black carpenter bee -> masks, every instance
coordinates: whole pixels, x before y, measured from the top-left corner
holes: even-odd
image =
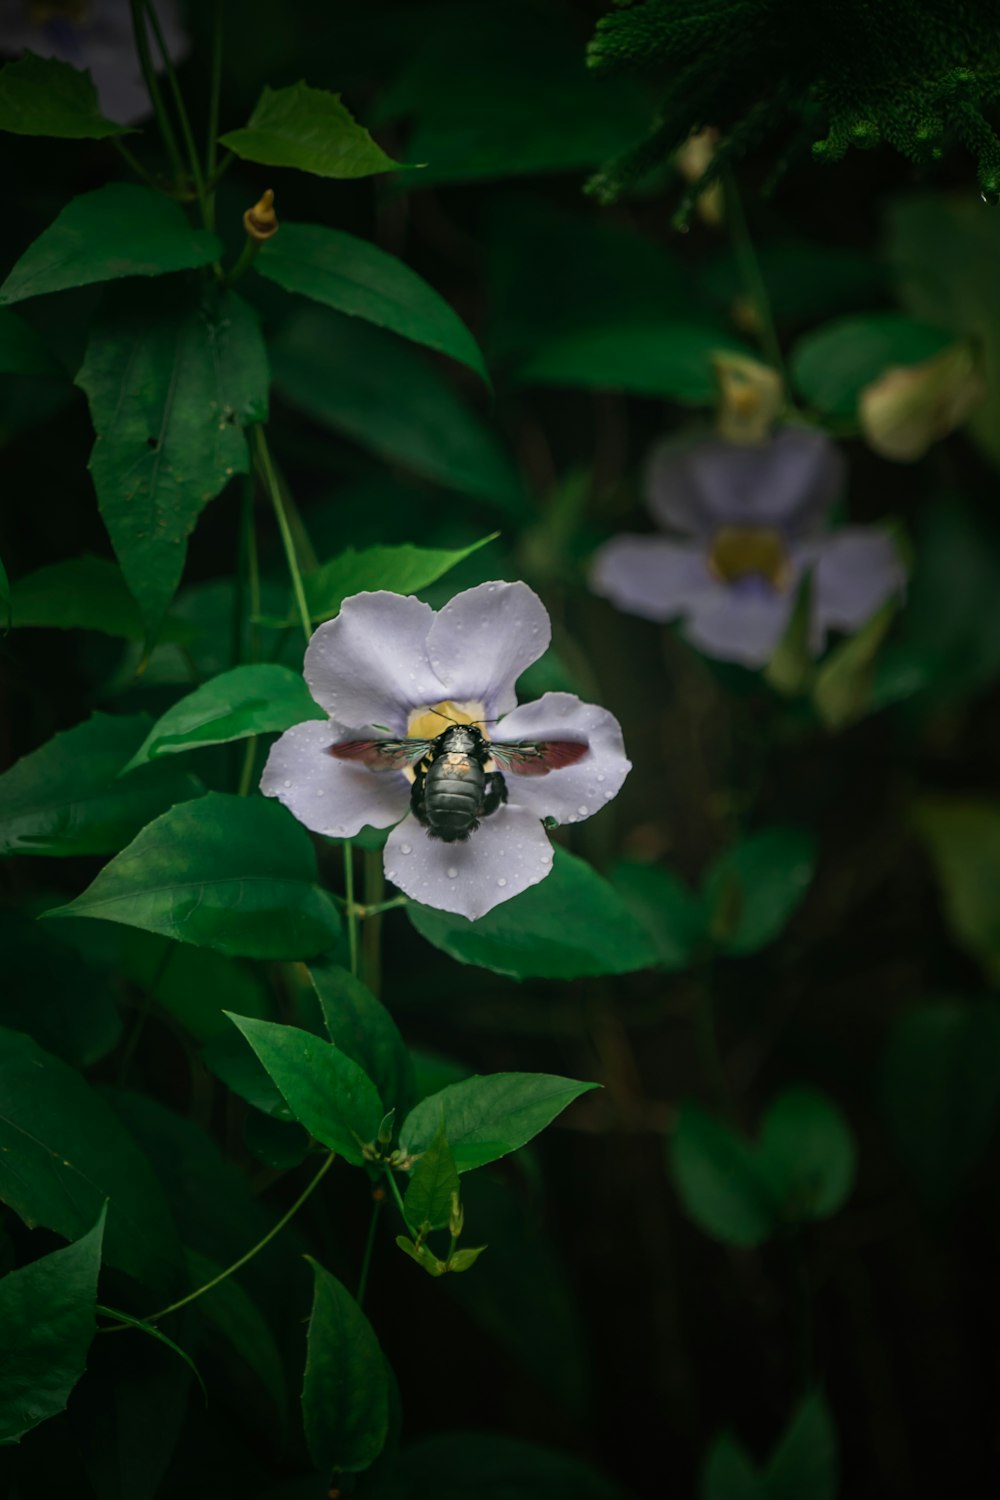
[[[501,770],[486,770],[489,762],[527,776],[540,776],[577,762],[587,753],[587,744],[572,741],[520,742],[506,744],[487,739],[478,725],[453,723],[434,739],[375,739],[347,741],[329,746],[329,753],[339,759],[359,761],[372,770],[400,770],[411,765],[415,771],[410,808],[432,837],[448,842],[465,841],[478,826],[480,821],[507,801],[507,785]]]

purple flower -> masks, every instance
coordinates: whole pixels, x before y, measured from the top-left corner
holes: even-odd
[[[856,527],[825,531],[829,510],[843,483],[844,463],[838,448],[822,432],[786,426],[764,445],[735,444],[712,438],[687,443],[665,442],[653,450],[646,477],[647,501],[655,519],[678,536],[623,535],[609,540],[594,556],[592,582],[594,590],[625,611],[659,622],[682,617],[689,640],[708,655],[758,668],[769,660],[786,629],[804,571],[813,570],[812,646],[821,652],[829,629],[855,631],[904,584],[904,572],[891,538],[875,529]]]
[[[362,593],[345,600],[338,617],[318,627],[305,653],[304,674],[313,697],[330,715],[329,722],[307,721],[289,730],[273,745],[260,785],[265,795],[276,796],[311,830],[332,837],[353,837],[363,826],[394,827],[384,848],[385,875],[414,900],[475,919],[548,876],[553,851],[541,820],[573,823],[591,816],[618,792],[630,768],[617,721],[609,712],[561,691],[517,707],[515,680],[548,648],[550,619],[538,597],[523,583],[487,583],[459,594],[438,612],[416,599],[387,592]],[[501,770],[507,801],[484,812],[466,839],[448,841],[432,836],[411,808],[415,780],[424,774],[420,756],[399,748],[400,740],[434,740],[453,724],[478,725],[497,751],[484,770]]]
[[[17,55],[28,50],[42,57],[57,59],[89,72],[97,90],[102,115],[120,124],[131,124],[149,115],[151,106],[135,48],[129,0],[0,0],[0,54]],[[189,47],[173,0],[156,0],[156,11],[169,55],[176,62],[185,55]],[[151,35],[151,51],[159,70],[160,60],[155,41]]]

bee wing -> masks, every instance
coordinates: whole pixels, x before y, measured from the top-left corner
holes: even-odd
[[[540,776],[576,763],[588,752],[588,745],[580,742],[559,740],[533,742],[527,741],[505,744],[494,741],[488,741],[489,753],[499,766],[516,774],[527,776]]]
[[[339,759],[358,762],[373,770],[398,770],[415,764],[430,750],[433,741],[425,739],[368,739],[345,741],[329,745],[327,753]]]

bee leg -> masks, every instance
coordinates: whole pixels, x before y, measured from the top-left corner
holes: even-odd
[[[507,788],[504,776],[499,772],[487,773],[485,780],[482,815],[486,816],[494,812],[508,800]]]
[[[416,772],[411,792],[410,804],[411,810],[421,824],[427,826],[428,820],[425,805],[425,779],[424,774],[419,767]]]

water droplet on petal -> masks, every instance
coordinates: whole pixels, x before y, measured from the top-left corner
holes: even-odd
[[[507,879],[504,877],[499,877],[497,880],[498,887],[506,887],[507,883]]]
[[[447,868],[447,875],[449,879],[455,879],[458,875],[458,871],[456,867],[452,866]]]
[[[588,806],[581,804],[578,808],[578,815],[581,817],[586,817],[589,811]]]
[[[604,783],[606,779],[605,775],[603,773],[599,773],[596,780],[600,783]]]
[[[286,789],[291,787],[292,783],[290,779],[285,779],[283,784]]]
[[[322,798],[325,794],[322,789],[318,789],[314,792],[317,798]]]
[[[408,843],[402,843],[400,846],[400,852],[405,855],[412,853],[412,846]]]

